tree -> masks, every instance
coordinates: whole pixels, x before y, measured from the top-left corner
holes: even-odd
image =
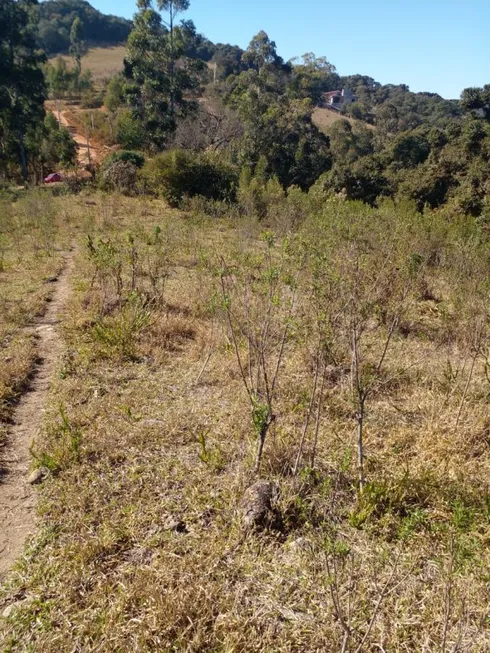
[[[76,17],[73,22],[70,33],[70,46],[69,51],[74,61],[74,69],[72,78],[73,88],[76,94],[80,94],[81,69],[82,69],[81,59],[87,51],[86,43],[83,38],[83,26],[79,17]]]
[[[170,117],[173,122],[175,114],[176,89],[175,78],[175,64],[177,56],[183,54],[176,47],[174,23],[178,14],[187,11],[190,5],[190,0],[157,0],[157,5],[160,11],[164,11],[168,12],[168,20],[164,24],[169,28],[169,36],[170,52],[169,50],[170,64],[169,72],[170,76]]]
[[[413,131],[401,134],[395,140],[392,151],[393,162],[398,166],[406,168],[413,168],[422,163],[428,158],[430,151],[430,146],[424,134],[420,132]]]
[[[266,160],[266,174],[277,177],[283,186],[297,185],[304,189],[309,187],[321,173],[329,169],[331,163],[327,137],[320,133],[311,120],[313,105],[309,99],[296,99],[287,94],[287,90],[291,75],[291,67],[285,65],[276,52],[274,42],[263,31],[253,38],[242,59],[250,68],[229,80],[224,95],[225,103],[236,111],[242,122],[245,131],[238,145],[237,157],[242,165],[251,168],[252,173],[262,158]]]
[[[44,110],[45,88],[44,78],[40,65],[45,59],[36,50],[35,34],[32,9],[37,4],[35,0],[2,0],[0,6],[0,149],[4,167],[8,164],[12,157],[18,156],[20,160],[22,175],[27,182],[28,173],[25,142],[26,135],[29,131],[37,128],[44,119]]]
[[[117,45],[126,42],[132,27],[130,20],[113,16],[105,15],[98,11],[85,0],[49,0],[40,3],[37,11],[39,16],[39,27],[37,39],[38,46],[46,52],[49,56],[69,53],[70,45],[70,34],[74,18],[78,17],[83,25],[83,39],[94,45]]]
[[[75,70],[79,76],[81,72],[81,59],[87,51],[86,43],[83,38],[83,25],[79,17],[76,17],[73,22],[70,33],[70,54],[73,58],[75,63]]]
[[[112,113],[113,113],[124,104],[124,91],[123,78],[121,74],[119,74],[112,77],[108,84],[104,98],[104,106]]]
[[[68,68],[65,59],[62,57],[58,57],[54,65],[48,64],[45,70],[45,77],[48,85],[49,95],[52,98],[56,101],[58,116],[58,121],[61,125],[61,101],[65,96],[69,89],[72,82],[73,74]]]
[[[46,173],[56,170],[59,166],[68,167],[74,165],[77,159],[77,145],[70,133],[66,128],[60,126],[53,114],[48,113],[43,124],[38,127],[35,131],[30,133],[26,139],[26,148],[30,154],[31,170],[35,179],[43,179]]]
[[[243,54],[243,50],[237,46],[233,46],[228,44],[217,44],[215,47],[215,52],[212,61],[216,66],[218,77],[224,79],[230,75],[239,75],[244,69],[244,64],[242,60]]]
[[[159,151],[165,146],[171,133],[175,130],[177,118],[185,117],[195,106],[184,96],[198,85],[196,73],[202,68],[202,63],[184,56],[189,37],[189,26],[175,27],[174,22],[176,14],[188,6],[188,1],[182,2],[161,3],[158,5],[169,10],[171,31],[165,26],[159,13],[153,9],[151,0],[138,0],[139,11],[134,18],[134,28],[129,37],[124,73],[125,77],[124,92],[126,103],[131,107],[135,119],[142,123],[145,138],[141,145],[144,149]]]
[[[481,88],[473,87],[464,89],[461,95],[460,102],[461,107],[466,111],[476,112],[490,122],[490,83]]]
[[[335,67],[324,57],[316,57],[314,53],[306,53],[300,59],[294,59],[290,62],[293,66],[292,76],[289,91],[293,96],[301,98],[310,98],[314,104],[319,104],[321,100],[323,93],[339,88],[340,84],[340,79],[336,72]]]
[[[243,62],[249,67],[254,68],[259,73],[264,66],[270,66],[278,68],[284,65],[282,58],[277,55],[276,46],[275,42],[270,39],[265,31],[260,31],[251,41],[247,49],[244,53],[242,57]]]

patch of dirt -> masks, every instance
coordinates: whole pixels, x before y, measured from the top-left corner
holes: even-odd
[[[89,145],[86,137],[84,134],[80,133],[78,127],[70,123],[65,111],[60,111],[60,121],[62,126],[66,127],[77,144],[78,156],[78,165],[83,166],[87,165],[90,163],[96,163],[101,158],[100,155],[99,148],[92,141],[90,144],[90,156],[89,153]],[[58,118],[57,111],[52,111],[56,118]]]
[[[69,278],[73,263],[73,252],[66,254],[63,268],[58,278],[53,284],[53,294],[44,315],[36,321],[33,328],[38,337],[37,348],[39,361],[28,389],[22,397],[14,414],[14,423],[7,435],[7,441],[0,453],[0,580],[12,566],[21,553],[27,537],[33,532],[35,525],[36,491],[28,482],[31,461],[30,446],[42,424],[46,401],[51,381],[62,352],[62,340],[57,328],[59,316],[63,309],[69,294]]]

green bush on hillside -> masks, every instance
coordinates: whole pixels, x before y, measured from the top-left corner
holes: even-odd
[[[139,152],[131,150],[119,150],[109,155],[104,161],[103,167],[105,168],[119,161],[128,162],[132,164],[137,168],[142,168],[145,163],[145,159],[144,155]]]
[[[236,192],[237,175],[231,166],[219,160],[214,156],[208,153],[197,154],[182,150],[171,150],[158,155],[146,163],[139,175],[143,191],[156,195],[162,195],[168,201],[171,206],[179,206],[185,197],[202,196],[210,199],[224,201],[234,201]]]

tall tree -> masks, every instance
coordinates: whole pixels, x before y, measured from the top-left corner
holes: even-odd
[[[164,23],[159,12],[153,8],[151,0],[138,0],[138,11],[134,18],[134,27],[128,40],[125,70],[126,82],[124,92],[127,104],[132,108],[134,119],[142,124],[146,140],[141,144],[143,148],[157,151],[165,146],[169,136],[175,129],[177,119],[186,116],[193,105],[184,96],[184,92],[192,90],[197,84],[196,72],[202,63],[185,56],[191,32],[187,23],[182,26],[175,26],[175,18],[178,12],[188,6],[188,2],[172,2],[169,10],[171,30]]]
[[[168,12],[168,20],[163,22],[169,28],[170,62],[170,116],[173,121],[175,114],[175,63],[176,59],[175,34],[175,20],[178,14],[187,11],[190,5],[190,0],[157,0],[157,5],[160,11]]]
[[[275,42],[271,40],[265,31],[260,31],[251,41],[247,49],[244,53],[242,58],[244,63],[248,66],[255,69],[259,73],[264,66],[268,65],[277,67],[283,63],[282,59],[277,54]]]
[[[70,33],[70,54],[73,58],[75,63],[75,69],[79,75],[81,72],[81,59],[87,51],[87,47],[84,38],[84,32],[83,25],[79,17],[76,17],[73,22]]]
[[[26,182],[28,175],[25,142],[26,133],[31,129],[35,129],[44,119],[44,109],[45,89],[44,78],[40,65],[44,59],[36,51],[35,28],[32,8],[37,4],[36,0],[1,0],[0,6],[0,149],[4,165],[8,165],[10,157],[19,155],[23,177]]]
[[[58,57],[54,65],[48,64],[45,70],[45,75],[48,87],[50,97],[55,100],[58,114],[58,122],[61,126],[61,101],[65,96],[69,89],[73,78],[73,74],[68,68],[65,59],[62,57]]]

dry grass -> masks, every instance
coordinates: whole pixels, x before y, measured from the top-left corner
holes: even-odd
[[[257,268],[260,224],[191,218],[153,202],[114,197],[70,200],[64,207],[96,241],[99,233],[117,249],[123,268],[119,300],[112,279],[95,270],[81,239],[73,282],[73,295],[63,323],[67,349],[54,387],[43,436],[34,454],[54,471],[41,490],[41,528],[0,593],[0,601],[24,600],[17,611],[2,623],[3,651],[342,651],[487,651],[490,646],[488,615],[489,524],[488,493],[490,462],[487,409],[488,384],[481,361],[475,366],[466,394],[467,356],[455,341],[443,347],[436,335],[444,328],[446,297],[428,312],[426,298],[415,303],[409,320],[419,328],[397,333],[387,361],[383,389],[372,396],[367,423],[367,476],[372,482],[361,497],[356,491],[352,409],[348,372],[329,376],[322,415],[316,468],[305,467],[296,478],[290,472],[312,384],[310,347],[299,326],[291,333],[279,382],[277,417],[266,445],[262,474],[281,486],[272,527],[263,531],[245,533],[237,513],[245,488],[253,482],[252,466],[255,441],[247,399],[221,309],[216,273],[220,255],[235,264],[237,276]],[[158,224],[167,280],[159,300],[145,305],[150,314],[134,329],[132,347],[126,350],[118,339],[101,338],[98,323],[115,330],[130,301],[132,246],[138,250],[135,286],[150,299],[149,269]],[[300,301],[296,321],[309,319],[305,304]],[[447,359],[460,375],[448,374]],[[306,297],[308,275],[300,279]],[[433,286],[442,286],[434,271]]]
[[[123,62],[126,50],[124,45],[109,47],[99,47],[91,48],[88,52],[82,59],[82,70],[91,70],[94,82],[97,83],[109,79],[119,72],[123,71]],[[72,59],[66,55],[64,57],[70,66],[72,63]]]
[[[340,120],[347,120],[353,127],[361,125],[370,129],[375,129],[374,126],[364,122],[347,117],[334,110],[323,108],[316,108],[313,113],[312,119],[317,128],[327,134],[330,127]]]
[[[52,292],[52,282],[62,265],[62,251],[66,248],[68,237],[65,226],[53,210],[53,200],[48,192],[22,197],[13,204],[8,198],[0,203],[1,218],[0,227],[0,257],[2,261],[0,273],[0,434],[5,430],[6,424],[11,417],[15,402],[26,385],[35,365],[37,359],[34,327],[36,318],[42,315]]]

